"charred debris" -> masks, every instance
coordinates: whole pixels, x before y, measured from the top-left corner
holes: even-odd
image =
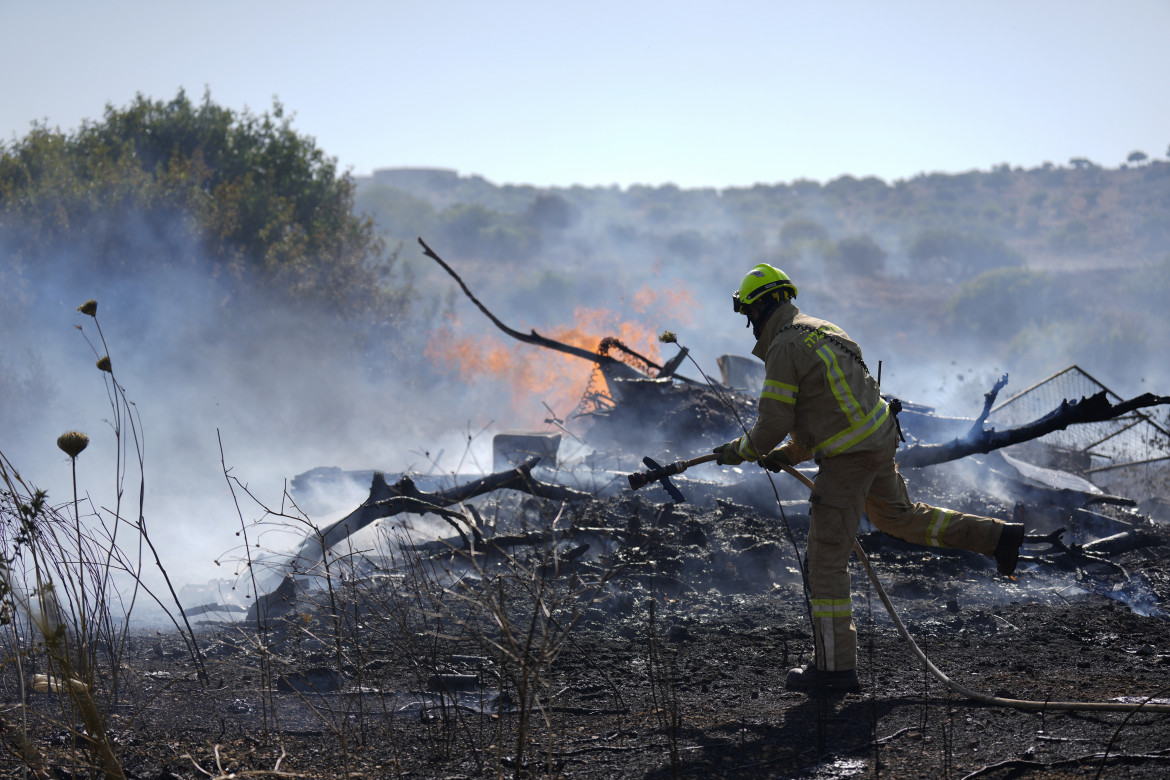
[[[593,377],[570,419],[548,418],[548,430],[501,432],[493,440],[493,474],[400,474],[321,467],[297,476],[290,493],[305,499],[344,484],[369,486],[369,496],[353,511],[309,535],[296,551],[275,562],[282,586],[258,589],[251,615],[292,611],[293,581],[311,581],[330,552],[360,550],[356,576],[392,574],[399,564],[379,551],[375,529],[416,527],[410,517],[434,520],[429,535],[392,535],[396,552],[450,560],[512,554],[518,547],[551,552],[551,572],[601,570],[619,560],[625,576],[682,589],[687,546],[706,546],[715,534],[703,517],[725,518],[742,510],[769,519],[781,513],[785,529],[807,529],[807,488],[797,480],[746,464],[742,468],[686,470],[683,460],[743,431],[753,419],[763,370],[758,361],[730,354],[719,358],[720,378],[685,376],[686,348],[662,365],[607,337],[595,352],[508,327],[480,302],[455,271],[420,239],[425,254],[439,264],[498,329],[520,342],[569,354],[594,363]],[[905,440],[897,459],[913,490],[931,503],[1027,522],[1028,534],[1021,562],[1038,570],[1106,574],[1105,589],[1124,601],[1130,591],[1149,591],[1112,559],[1128,551],[1159,546],[1170,518],[1170,434],[1152,411],[1170,403],[1170,398],[1148,394],[1125,400],[1077,366],[1072,366],[1000,402],[1007,375],[986,392],[984,408],[975,418],[949,418],[903,399],[899,420]],[[778,531],[765,527],[727,542],[730,567],[758,573],[763,580],[782,576],[792,555]],[[634,490],[632,473],[670,463],[684,466],[673,479]],[[895,550],[912,547],[863,525],[864,542],[874,550]],[[1160,613],[1162,608],[1145,597],[1141,610]]]

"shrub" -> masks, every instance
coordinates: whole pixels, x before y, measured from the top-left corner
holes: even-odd
[[[389,285],[393,255],[388,258],[370,220],[353,215],[354,185],[349,175],[338,175],[335,160],[325,156],[312,140],[295,133],[279,102],[266,114],[237,113],[213,104],[208,96],[197,106],[181,90],[171,102],[152,101],[140,95],[126,108],[107,107],[102,122],[86,122],[71,135],[38,125],[24,138],[0,148],[0,241],[13,258],[35,267],[82,247],[81,260],[95,271],[115,269],[137,272],[164,268],[177,262],[208,262],[211,274],[223,271],[284,294],[295,301],[340,314],[395,309],[409,299]]]
[[[921,232],[911,241],[907,254],[913,262],[920,264],[941,261],[948,262],[963,270],[968,275],[974,275],[993,268],[1022,266],[1024,258],[998,237],[968,233],[947,229],[929,229]]]
[[[795,218],[784,223],[779,235],[783,246],[792,247],[802,243],[814,243],[828,240],[828,231],[819,223],[813,220],[805,218]]]
[[[867,235],[856,235],[844,238],[832,245],[828,253],[828,259],[844,273],[861,276],[876,276],[884,270],[884,263],[888,254],[874,239]]]
[[[1020,330],[1033,326],[1044,318],[1054,302],[1056,286],[1048,275],[1019,268],[1001,268],[986,272],[960,286],[947,307],[947,321],[958,337],[965,335],[1006,342]]]

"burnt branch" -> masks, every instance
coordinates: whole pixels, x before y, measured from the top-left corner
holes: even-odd
[[[685,349],[668,363],[665,367],[622,345],[615,339],[605,339],[598,351],[590,351],[542,336],[533,329],[526,334],[509,327],[493,314],[471,291],[459,275],[420,238],[417,239],[423,249],[423,253],[441,266],[457,283],[466,295],[495,326],[510,337],[525,343],[561,352],[591,361],[599,366],[608,367],[621,366],[629,369],[630,365],[609,355],[607,350],[612,346],[616,346],[643,363],[659,377],[673,377],[692,385],[696,381],[674,373],[687,353]]]
[[[302,553],[307,553],[311,548],[322,546],[329,548],[377,520],[402,513],[433,513],[442,517],[454,526],[466,544],[467,537],[456,523],[460,522],[469,528],[478,543],[483,539],[481,529],[462,514],[445,508],[484,494],[503,489],[517,490],[537,497],[560,501],[580,501],[592,499],[590,494],[559,485],[542,482],[532,477],[531,470],[540,459],[534,456],[516,468],[492,474],[445,490],[433,492],[420,491],[410,476],[404,476],[393,485],[389,485],[381,473],[375,473],[368,498],[355,510],[321,531],[320,539],[306,542]]]
[[[999,392],[1008,383],[1008,375],[1004,374],[984,396],[985,401],[983,410],[973,425],[971,431],[968,435],[977,435],[982,431],[982,427],[986,421],[994,404]]]
[[[902,467],[922,467],[951,461],[974,454],[984,454],[994,450],[1032,440],[1076,424],[1096,423],[1118,418],[1136,410],[1149,407],[1170,404],[1170,396],[1159,396],[1149,393],[1115,404],[1108,400],[1106,391],[1102,391],[1078,401],[1064,400],[1056,409],[1035,421],[1001,431],[990,429],[984,430],[979,423],[964,437],[937,444],[914,444],[900,451],[895,460]]]
[[[558,351],[595,362],[600,365],[610,365],[621,362],[610,356],[589,351],[542,336],[533,330],[528,334],[522,333],[506,325],[500,320],[481,302],[475,296],[456,272],[426,244],[420,236],[418,240],[423,249],[424,254],[434,260],[455,280],[466,295],[496,327],[511,337],[522,342]],[[659,368],[656,364],[651,363],[654,367]]]

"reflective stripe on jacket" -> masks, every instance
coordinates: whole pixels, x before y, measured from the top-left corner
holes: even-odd
[[[787,301],[771,314],[752,353],[764,361],[766,377],[760,399],[758,420],[749,432],[739,440],[739,455],[753,461],[775,448],[787,435],[792,437],[783,450],[794,465],[810,457],[819,460],[849,452],[878,451],[894,432],[889,407],[880,395],[877,385],[862,363],[861,349],[844,331],[829,322],[801,314],[795,305]]]

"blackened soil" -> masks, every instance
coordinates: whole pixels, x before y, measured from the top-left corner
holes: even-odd
[[[862,693],[819,698],[785,691],[785,672],[809,657],[809,624],[794,546],[801,549],[808,518],[796,510],[765,512],[736,504],[683,505],[666,512],[642,497],[609,500],[557,521],[567,541],[557,562],[529,547],[485,558],[475,575],[451,556],[371,577],[315,585],[259,631],[255,623],[203,623],[198,637],[209,679],[201,682],[185,642],[174,632],[134,634],[107,723],[128,776],[143,778],[245,776],[467,778],[484,777],[649,778],[700,777],[1163,778],[1170,772],[1170,714],[1022,710],[970,702],[927,673],[903,643],[860,566],[854,569],[854,611],[860,634]],[[990,560],[967,554],[941,554],[865,533],[872,563],[917,642],[936,666],[960,684],[989,694],[1040,701],[1170,702],[1170,621],[1159,614],[1170,596],[1166,527],[1149,525],[1152,542],[1104,560],[1065,555],[1038,544],[1013,580],[996,575]],[[67,734],[68,711],[53,694],[29,693],[29,734],[52,774],[70,777],[89,759]],[[15,669],[7,668],[4,693],[10,747],[19,698]],[[444,587],[424,587],[417,576],[433,562]],[[5,775],[20,776],[23,762],[11,753],[0,759]],[[993,500],[964,495],[971,508],[1004,512]]]

